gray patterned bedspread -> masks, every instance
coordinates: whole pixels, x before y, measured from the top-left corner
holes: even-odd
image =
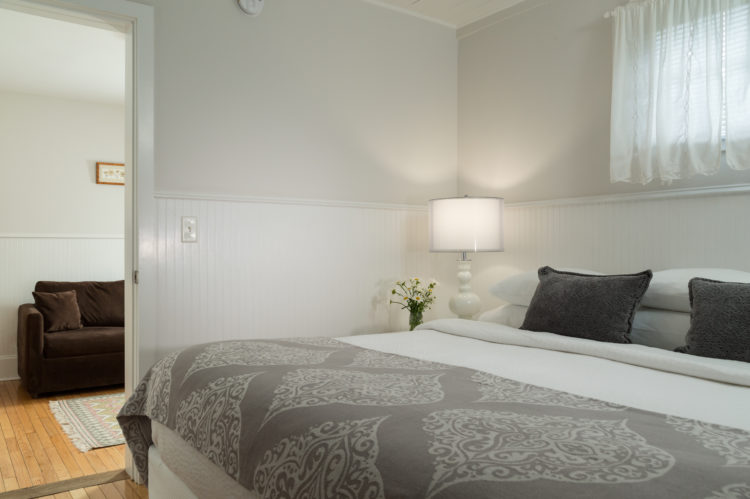
[[[167,356],[152,367],[117,416],[140,474],[147,478],[147,450],[151,443],[150,419],[166,425],[241,484],[264,498],[529,498],[750,498],[750,434],[741,430],[643,411],[527,384],[469,369],[443,365],[356,347],[327,338],[222,342],[195,346]]]

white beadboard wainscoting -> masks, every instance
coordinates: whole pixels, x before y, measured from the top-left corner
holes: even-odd
[[[512,274],[546,265],[589,269],[606,273],[630,273],[648,269],[657,270],[686,267],[718,267],[750,271],[750,193],[745,189],[723,189],[687,191],[680,193],[657,193],[589,198],[510,205],[505,210],[505,252],[475,255],[473,286],[482,299],[484,310],[500,305],[500,301],[489,294],[488,288],[497,281]]]
[[[115,235],[27,234],[0,234],[0,380],[17,378],[16,340],[17,336],[17,316],[19,304],[33,303],[32,292],[37,281],[44,280],[69,281],[98,280],[108,281],[123,279],[124,267],[124,240],[122,235]]]
[[[387,302],[394,280],[410,276],[439,279],[436,307],[424,318],[449,317],[448,299],[456,290],[456,254],[429,254],[426,207],[268,199],[216,199],[158,195],[158,330],[153,341],[155,358],[187,345],[224,339],[357,334],[406,329],[408,315]],[[508,206],[505,213],[505,253],[474,254],[474,290],[481,296],[483,311],[502,303],[487,292],[490,285],[509,275],[546,265],[583,268],[612,273],[679,267],[726,267],[750,271],[750,225],[746,215],[750,206],[750,194],[741,192],[689,192],[685,193],[587,198]],[[198,243],[181,243],[181,216],[197,216]]]
[[[155,340],[156,356],[190,344],[237,338],[263,338],[301,336],[338,336],[408,329],[408,314],[388,301],[395,280],[412,276],[440,278],[441,265],[453,279],[453,256],[432,254],[428,252],[426,207],[295,200],[189,198],[159,195],[157,204],[158,218],[158,329]],[[181,220],[183,216],[196,216],[198,241],[194,243],[181,243]],[[446,286],[438,289],[439,301],[426,318],[447,315],[448,298],[456,287]]]

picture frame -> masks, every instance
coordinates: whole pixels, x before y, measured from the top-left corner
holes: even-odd
[[[117,185],[125,185],[125,165],[122,163],[96,162],[96,184]]]

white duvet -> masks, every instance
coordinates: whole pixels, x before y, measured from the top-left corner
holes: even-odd
[[[361,347],[480,370],[524,382],[642,409],[736,427],[750,431],[750,363],[697,357],[644,346],[606,343],[551,334],[524,331],[493,323],[455,319],[444,319],[423,324],[417,331],[337,338],[342,341]]]

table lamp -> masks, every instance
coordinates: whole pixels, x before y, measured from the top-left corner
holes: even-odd
[[[431,252],[456,252],[460,254],[458,262],[458,294],[452,297],[449,302],[450,310],[461,318],[470,319],[480,311],[480,299],[471,289],[471,261],[467,257],[467,252],[495,252],[504,250],[503,239],[503,217],[504,199],[495,197],[465,197],[434,199],[429,201],[429,232]]]

